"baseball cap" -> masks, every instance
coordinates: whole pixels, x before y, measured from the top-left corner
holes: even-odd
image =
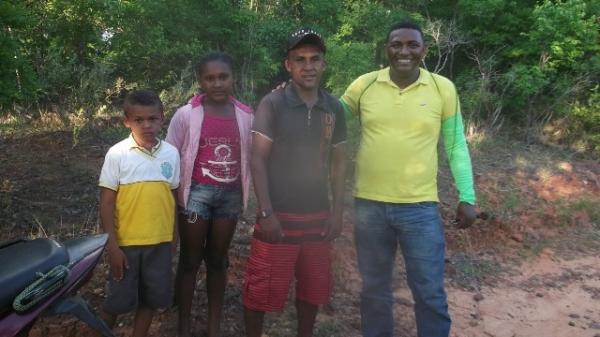
[[[323,53],[325,53],[326,49],[324,41],[320,34],[311,28],[307,27],[303,27],[298,29],[290,34],[288,38],[287,48],[287,52],[294,49],[298,46],[303,44],[307,44],[314,45],[320,48]]]

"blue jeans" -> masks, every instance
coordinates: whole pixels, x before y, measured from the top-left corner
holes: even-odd
[[[393,315],[392,306],[394,302],[391,287],[393,265],[398,245],[404,257],[408,283],[415,302],[414,306],[418,337],[448,337],[451,323],[444,287],[444,256],[445,246],[443,228],[437,203],[431,202],[408,204],[386,203],[356,198],[355,203],[356,218],[354,232],[359,268],[363,282],[361,297],[361,320],[363,337],[382,337],[393,336]]]

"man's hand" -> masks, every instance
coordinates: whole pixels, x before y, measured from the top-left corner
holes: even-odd
[[[283,236],[284,236],[282,232],[280,223],[275,214],[271,214],[271,215],[265,218],[260,219],[259,223],[260,223],[262,235],[264,240],[268,242],[280,242]]]
[[[129,266],[126,257],[120,247],[116,245],[110,245],[107,249],[109,257],[110,267],[112,276],[115,281],[119,281],[123,279],[124,270],[129,268]]]
[[[460,202],[457,208],[456,216],[456,220],[457,228],[464,229],[470,227],[475,221],[477,217],[477,212],[474,206],[464,202]]]
[[[282,82],[275,87],[271,92],[273,92],[280,89],[284,89],[291,81],[291,80],[287,81]]]
[[[334,239],[341,235],[343,221],[342,220],[342,212],[335,212],[326,220],[325,225],[325,230],[322,234],[324,237],[324,239],[329,241]]]

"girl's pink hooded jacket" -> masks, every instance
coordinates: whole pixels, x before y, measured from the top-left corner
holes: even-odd
[[[169,125],[167,134],[166,141],[174,146],[179,150],[181,167],[180,170],[180,186],[178,192],[178,205],[185,208],[187,205],[191,184],[191,179],[195,160],[198,150],[204,114],[202,102],[206,95],[195,95],[188,103],[177,110]],[[252,125],[253,116],[252,109],[231,97],[230,100],[234,104],[236,120],[240,134],[241,150],[241,177],[244,211],[247,207],[251,179],[250,172],[250,162],[251,140],[250,130]]]

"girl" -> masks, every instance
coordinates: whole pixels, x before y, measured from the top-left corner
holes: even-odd
[[[170,123],[166,140],[179,150],[181,159],[181,181],[178,193],[178,204],[180,208],[179,232],[181,243],[175,290],[179,311],[178,336],[186,337],[191,335],[191,322],[190,317],[197,272],[202,260],[206,261],[208,305],[208,337],[220,336],[220,326],[226,281],[227,253],[243,203],[244,209],[247,205],[250,180],[249,158],[252,117],[251,109],[231,97],[233,89],[233,59],[225,53],[215,52],[205,56],[199,61],[197,69],[198,80],[203,93],[195,96],[184,106],[178,109]]]

